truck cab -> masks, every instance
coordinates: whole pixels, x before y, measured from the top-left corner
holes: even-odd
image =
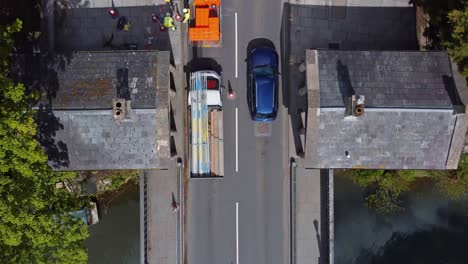
[[[209,108],[217,108],[222,109],[222,102],[221,95],[222,91],[221,84],[221,77],[214,71],[198,71],[198,72],[202,78],[206,78],[206,102]],[[193,98],[192,94],[194,93],[190,89],[188,97],[189,98],[188,103],[189,107],[191,106],[192,102],[191,98]],[[193,73],[190,78],[191,83],[196,81],[195,78],[198,78]]]

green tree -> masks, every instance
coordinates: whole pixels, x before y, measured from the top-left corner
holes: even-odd
[[[374,209],[380,213],[387,214],[397,213],[403,211],[401,195],[405,192],[410,190],[411,186],[416,179],[416,172],[411,170],[403,170],[399,171],[395,170],[352,170],[351,177],[354,182],[368,191],[365,199],[367,207]]]
[[[140,171],[138,170],[117,170],[113,171],[101,171],[104,173],[108,172],[108,176],[104,180],[108,180],[109,184],[98,184],[98,195],[106,193],[115,191],[121,189],[126,183],[130,182],[136,184],[138,184]]]
[[[432,175],[435,179],[437,184],[442,192],[450,199],[460,199],[468,197],[468,154],[462,154],[458,165],[458,169],[454,170],[433,171]]]
[[[461,74],[468,79],[468,4],[466,0],[410,0],[411,3],[423,8],[424,12],[429,16],[429,27],[425,30],[430,42],[426,48],[431,49],[447,49],[448,53],[458,65]]]
[[[15,33],[20,31],[22,24],[18,19],[11,25],[0,25],[0,32],[0,253],[1,263],[40,263],[63,263],[68,264],[87,263],[87,254],[83,243],[88,235],[87,227],[83,223],[71,216],[69,212],[76,210],[83,206],[87,200],[72,195],[65,191],[55,187],[56,182],[76,177],[75,173],[64,173],[52,172],[47,163],[47,157],[36,139],[35,111],[31,108],[32,104],[37,98],[37,94],[27,93],[24,85],[16,83],[8,77],[9,73],[9,55],[14,44],[13,38]]]
[[[449,54],[457,63],[463,76],[468,78],[468,4],[465,4],[464,9],[451,11],[448,15],[449,22],[452,29],[451,36],[450,40],[445,42],[444,44],[447,48]]]

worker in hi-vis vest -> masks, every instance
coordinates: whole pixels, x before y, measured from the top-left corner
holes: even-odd
[[[183,11],[183,23],[187,23],[190,19],[190,9],[186,8],[184,8]]]
[[[170,13],[166,13],[166,16],[164,17],[164,21],[163,23],[165,27],[170,29],[171,31],[175,31],[176,29],[175,27],[173,18],[171,17]]]

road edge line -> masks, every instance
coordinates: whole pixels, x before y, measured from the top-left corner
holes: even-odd
[[[238,172],[238,109],[236,106],[235,113],[235,125],[236,133],[235,131],[236,135],[235,139],[236,147],[235,151],[236,153],[236,172]]]
[[[235,78],[238,78],[238,33],[237,12],[235,12]]]
[[[236,264],[239,264],[239,236],[238,219],[238,202],[236,202]]]

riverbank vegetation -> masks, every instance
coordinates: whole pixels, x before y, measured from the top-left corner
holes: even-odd
[[[137,185],[139,182],[139,178],[140,170],[117,170],[115,171],[93,171],[89,173],[96,175],[97,179],[97,196],[102,195],[117,191],[122,188],[125,184],[133,184]]]
[[[462,154],[457,170],[429,171],[401,170],[352,170],[347,175],[358,185],[364,189],[366,206],[384,214],[391,214],[400,212],[404,210],[404,196],[407,192],[412,191],[417,187],[418,181],[425,180],[429,180],[435,182],[439,190],[450,199],[455,200],[463,199],[468,197],[468,154]]]
[[[53,172],[47,164],[47,157],[37,140],[37,128],[35,120],[36,111],[31,108],[39,96],[34,93],[28,93],[22,84],[14,82],[9,76],[9,56],[14,44],[14,34],[21,30],[22,22],[17,19],[12,25],[0,25],[0,201],[0,254],[2,264],[15,263],[47,263],[78,264],[87,262],[87,252],[83,242],[88,236],[88,230],[84,223],[70,215],[70,212],[78,210],[89,202],[87,197],[78,196],[71,193],[62,188],[56,188],[56,183],[77,178],[77,174],[69,172]]]
[[[468,197],[468,154],[462,154],[459,163],[457,170],[431,171],[431,177],[433,177],[437,184],[439,188],[445,195],[451,199],[457,200],[462,199]]]

